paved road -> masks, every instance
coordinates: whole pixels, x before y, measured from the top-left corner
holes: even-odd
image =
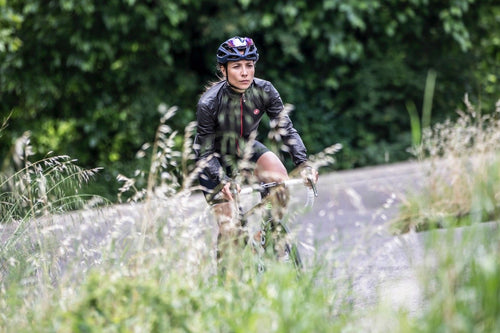
[[[402,163],[338,172],[320,177],[319,194],[312,211],[298,220],[303,227],[301,234],[303,243],[302,252],[306,252],[306,259],[312,260],[313,252],[308,250],[310,244],[321,257],[327,257],[330,262],[335,261],[335,276],[344,282],[346,275],[350,277],[354,305],[361,307],[381,300],[399,306],[405,306],[411,311],[417,311],[421,303],[419,296],[419,287],[413,265],[422,248],[422,242],[414,239],[415,235],[396,237],[388,232],[388,222],[397,215],[402,198],[411,191],[420,189],[424,171],[420,163]],[[308,234],[314,233],[313,237],[303,237]]]

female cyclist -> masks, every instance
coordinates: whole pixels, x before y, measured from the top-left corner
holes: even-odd
[[[199,180],[209,204],[213,205],[216,218],[219,227],[218,244],[218,255],[238,239],[240,228],[232,218],[232,206],[229,202],[233,200],[231,192],[231,179],[239,161],[246,159],[253,165],[253,174],[260,182],[282,181],[288,179],[288,172],[278,156],[260,142],[255,140],[257,130],[262,117],[267,114],[287,150],[290,154],[296,167],[302,168],[302,177],[311,177],[315,183],[319,175],[307,163],[306,149],[298,133],[284,109],[283,103],[278,92],[270,82],[254,77],[255,65],[259,58],[256,46],[250,37],[233,37],[220,44],[216,55],[220,81],[212,85],[202,94],[197,106],[197,135],[195,140],[199,165],[204,169],[199,176]],[[219,200],[208,200],[215,188],[220,188],[221,182],[223,186]],[[281,206],[286,206],[286,195],[281,195],[285,198],[279,201]]]

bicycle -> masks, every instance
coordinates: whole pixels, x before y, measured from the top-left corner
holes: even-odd
[[[303,267],[302,259],[297,244],[294,240],[283,216],[280,217],[274,210],[272,206],[273,195],[279,195],[278,189],[288,189],[297,184],[304,184],[304,179],[300,178],[284,180],[283,182],[272,182],[256,184],[244,187],[238,192],[237,189],[239,182],[231,179],[231,191],[233,195],[234,210],[237,212],[237,218],[244,234],[244,246],[251,245],[253,253],[257,254],[257,269],[259,274],[265,270],[265,261],[270,258],[282,262],[288,262],[292,264],[298,274],[302,271]],[[315,183],[310,179],[308,179],[309,184],[306,202],[304,206],[309,209],[313,205],[314,199],[318,195]],[[256,192],[260,194],[260,200],[245,210],[242,204],[241,196],[249,195]],[[249,228],[249,218],[261,210],[260,219],[260,223],[257,231],[251,234]],[[227,182],[224,182],[215,188],[209,200],[215,199]]]

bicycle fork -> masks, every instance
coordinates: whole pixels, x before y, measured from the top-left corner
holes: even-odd
[[[265,271],[265,258],[273,258],[279,262],[293,264],[296,270],[299,271],[303,268],[302,263],[297,247],[289,240],[290,234],[288,229],[273,213],[272,204],[268,203],[261,206],[264,210],[261,215],[261,221],[258,231],[245,240],[245,244],[251,245],[253,251],[257,257],[257,268],[259,273]],[[243,214],[240,209],[240,220],[243,228],[247,228],[247,213]]]
[[[264,271],[264,257],[273,257],[280,262],[285,263],[289,263],[293,262],[297,269],[297,257],[298,253],[295,253],[295,258],[294,256],[292,247],[287,239],[288,231],[283,224],[273,218],[271,211],[266,211],[261,221],[260,228],[252,237],[252,245],[258,257],[258,268],[259,272]]]

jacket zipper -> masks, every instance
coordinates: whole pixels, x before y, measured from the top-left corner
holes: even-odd
[[[244,137],[243,136],[243,104],[245,101],[244,97],[244,93],[243,93],[240,98],[240,138]],[[238,138],[236,142],[237,151],[238,155],[240,153],[239,146],[239,140]]]

